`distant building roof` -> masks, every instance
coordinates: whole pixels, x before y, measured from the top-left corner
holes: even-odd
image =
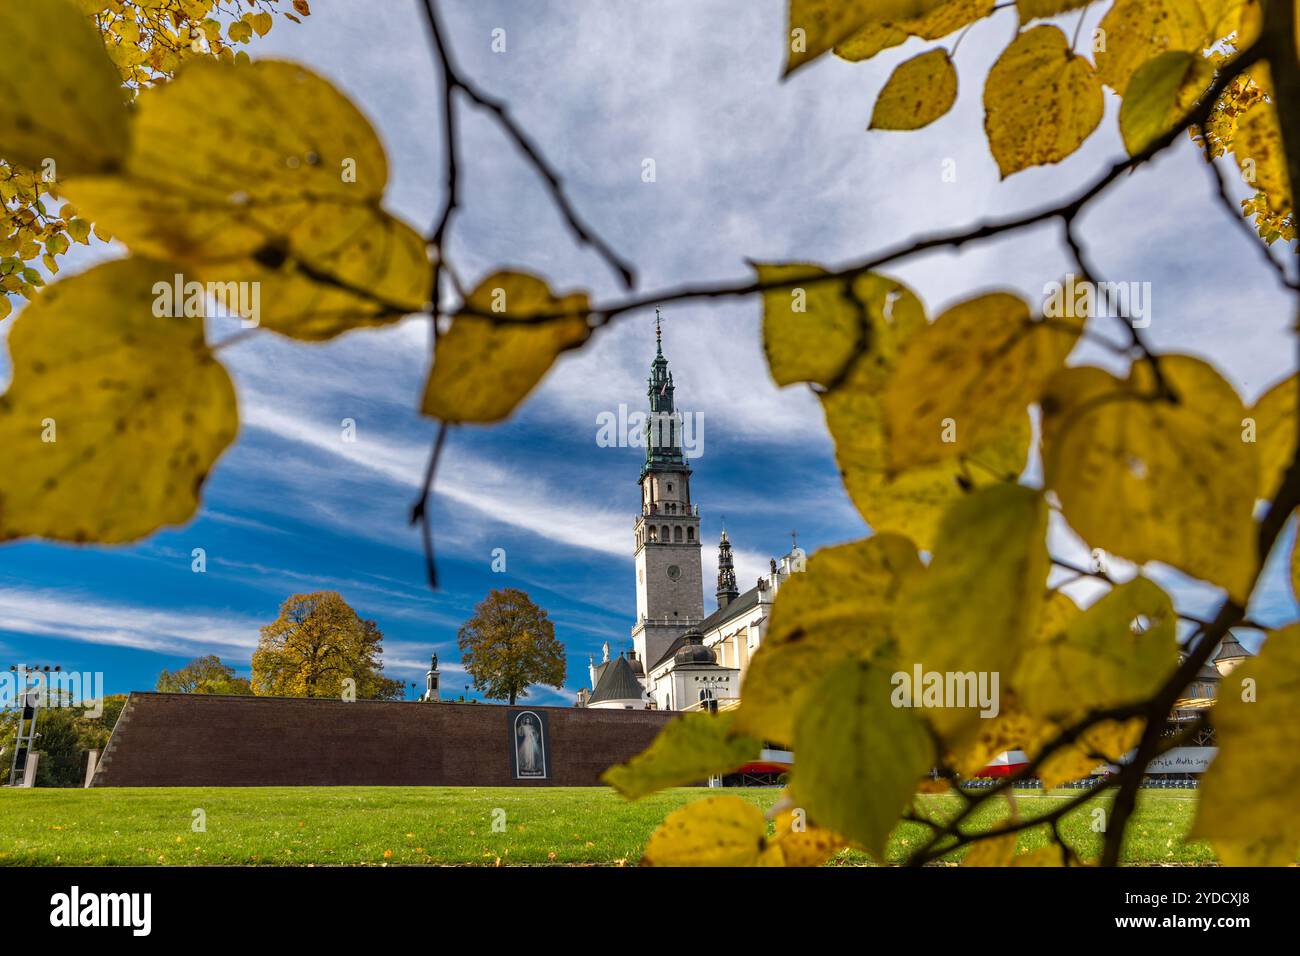
[[[644,693],[643,689],[635,674],[629,661],[621,655],[603,667],[588,703],[591,704],[615,700],[642,700]]]
[[[718,627],[727,621],[757,606],[759,602],[760,590],[757,586],[743,593],[730,602],[723,608],[717,610],[703,620],[698,626],[701,633],[707,635],[709,631]]]
[[[680,638],[680,646],[674,655],[674,661],[676,665],[715,665],[717,661],[714,651],[704,646],[702,633],[697,627],[690,627]]]
[[[1218,650],[1213,659],[1215,663],[1227,660],[1242,660],[1253,656],[1236,638],[1233,634],[1229,633],[1221,643]]]
[[[714,612],[691,630],[698,630],[701,635],[705,635],[734,618],[739,617],[759,604],[761,590],[756,587],[741,594],[726,606]],[[649,669],[653,671],[674,657],[685,646],[688,630],[672,642]]]

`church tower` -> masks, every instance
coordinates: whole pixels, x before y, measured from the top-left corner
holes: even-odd
[[[658,661],[673,640],[704,618],[699,512],[690,495],[690,471],[682,452],[681,414],[675,408],[673,379],[662,349],[662,329],[656,312],[656,354],[648,383],[649,413],[646,424],[646,458],[640,474],[641,510],[634,527],[637,586],[637,622],[632,631],[635,648],[647,672]]]
[[[718,555],[718,569],[716,599],[719,611],[725,608],[739,596],[734,567],[734,560],[731,546],[724,527],[721,533]]]

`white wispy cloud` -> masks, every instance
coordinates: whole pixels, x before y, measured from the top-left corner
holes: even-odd
[[[180,655],[209,653],[232,654],[235,661],[246,662],[257,645],[258,629],[264,622],[246,615],[205,610],[160,610],[152,606],[120,603],[65,588],[35,588],[0,586],[0,621],[5,631]]]

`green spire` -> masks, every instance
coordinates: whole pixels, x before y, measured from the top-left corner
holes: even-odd
[[[675,411],[673,377],[662,349],[662,318],[660,310],[656,308],[656,355],[652,363],[647,392],[649,400],[649,413],[646,429],[646,468],[657,465],[681,468],[685,465],[681,444],[681,423]]]

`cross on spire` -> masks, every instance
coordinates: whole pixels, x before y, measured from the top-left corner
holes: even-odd
[[[798,549],[797,540],[797,531],[793,529],[790,533],[792,538],[792,552]]]
[[[662,318],[660,309],[656,307],[656,338],[657,354],[662,355],[662,341],[661,324]]]

